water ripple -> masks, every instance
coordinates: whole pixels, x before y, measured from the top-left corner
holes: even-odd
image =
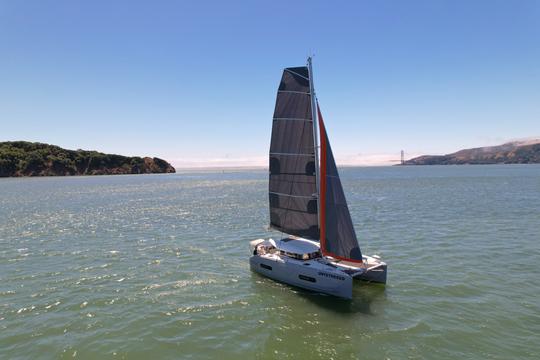
[[[390,264],[388,287],[356,284],[353,301],[344,301],[277,283],[249,272],[247,241],[267,235],[263,226],[268,222],[266,172],[192,173],[161,176],[115,176],[0,180],[0,346],[2,358],[171,358],[254,358],[426,358],[449,359],[461,358],[530,359],[537,358],[540,328],[540,306],[536,298],[540,283],[534,271],[537,267],[540,202],[540,166],[467,167],[404,167],[368,169],[343,169],[342,178],[363,251],[382,255]]]

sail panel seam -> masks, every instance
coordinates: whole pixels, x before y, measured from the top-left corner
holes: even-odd
[[[297,195],[287,194],[275,192],[269,192],[270,194],[274,194],[274,195],[290,197],[297,198],[315,199],[318,197],[311,195],[313,196],[307,196]]]
[[[281,93],[291,93],[295,94],[310,95],[310,93],[308,92],[297,91],[287,90],[278,90],[278,94]]]
[[[270,155],[294,156],[314,156],[314,154],[312,153],[286,153],[270,152]]]
[[[273,118],[273,120],[278,121],[298,121],[313,122],[313,120],[312,119],[294,118]]]
[[[292,208],[280,207],[276,207],[273,209],[276,209],[287,212],[292,212],[304,214],[315,216],[317,215],[313,213],[311,213],[308,211],[300,210]]]

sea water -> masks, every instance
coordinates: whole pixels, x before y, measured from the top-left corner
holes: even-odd
[[[255,238],[281,236],[268,230],[267,173],[261,170],[241,171],[189,172],[167,175],[24,178],[0,179],[0,359],[114,358],[125,359],[434,359],[540,359],[540,165],[492,165],[488,166],[460,166],[341,168],[342,181],[363,253],[380,255],[389,265],[387,286],[355,283],[353,301],[347,301],[286,286],[250,272],[248,243]]]

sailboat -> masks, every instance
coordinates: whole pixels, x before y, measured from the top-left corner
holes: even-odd
[[[356,235],[314,88],[312,65],[312,60],[309,56],[306,66],[284,68],[276,99],[269,156],[269,193],[270,227],[282,233],[279,239],[258,239],[250,242],[250,269],[275,280],[312,291],[352,300],[353,280],[357,279],[371,282],[386,283],[388,265],[376,255],[368,256],[362,254]]]

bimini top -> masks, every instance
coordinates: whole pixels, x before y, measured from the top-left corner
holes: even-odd
[[[305,239],[299,238],[286,238],[281,240],[276,241],[277,248],[280,250],[285,252],[299,255],[315,253],[321,251],[317,242]]]

